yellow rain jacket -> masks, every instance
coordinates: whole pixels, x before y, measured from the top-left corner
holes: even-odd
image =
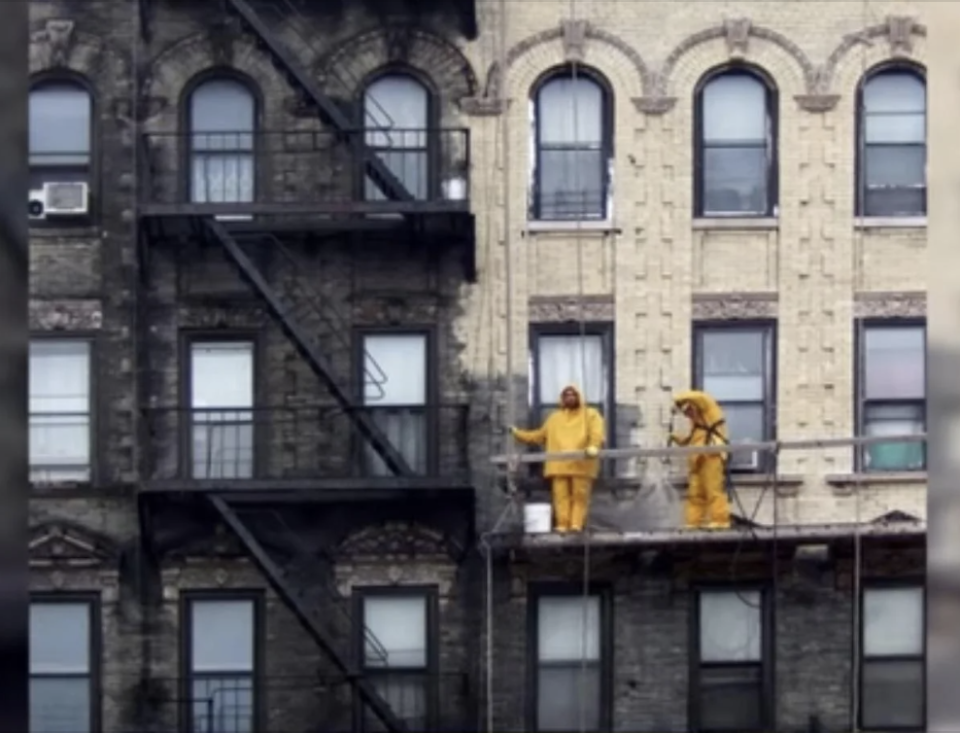
[[[582,451],[589,447],[599,449],[604,444],[605,422],[598,410],[585,404],[582,394],[577,387],[570,385],[561,390],[561,407],[551,414],[544,422],[540,428],[529,430],[513,429],[514,437],[521,442],[533,445],[541,445],[547,453],[557,452]],[[544,462],[544,478],[560,476],[595,478],[599,472],[599,459],[595,458],[577,459]],[[580,398],[579,406],[571,411],[562,406],[562,393],[568,389],[574,389]]]
[[[705,392],[694,390],[677,393],[673,398],[674,403],[679,409],[685,404],[692,404],[700,414],[691,423],[690,429],[687,435],[670,434],[671,440],[675,443],[686,446],[727,445],[728,441],[728,433],[723,412],[716,400]],[[692,466],[708,456],[716,456],[726,460],[729,454],[725,452],[716,454],[689,454],[688,463]]]

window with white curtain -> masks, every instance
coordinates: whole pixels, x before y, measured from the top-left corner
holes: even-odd
[[[204,479],[227,478],[251,478],[254,470],[254,408],[255,392],[254,369],[254,344],[249,341],[192,342],[190,349],[191,459],[192,477]]]
[[[730,442],[762,442],[772,437],[772,416],[775,409],[773,377],[773,328],[765,326],[751,327],[710,326],[702,325],[695,328],[695,386],[715,398],[723,410]],[[736,452],[730,455],[730,467],[739,470],[759,470],[765,467],[764,457],[755,453]]]
[[[925,725],[925,636],[925,590],[919,587],[866,588],[863,593],[862,623],[861,694],[860,727],[865,730],[889,730],[904,729],[923,730]]]
[[[92,733],[95,715],[94,706],[100,702],[93,695],[94,656],[93,627],[95,616],[92,602],[62,601],[32,601],[29,610],[29,658],[30,664],[29,699],[30,733]]]
[[[255,190],[255,158],[256,102],[253,93],[244,83],[231,79],[212,79],[201,84],[191,93],[189,102],[191,177],[191,201],[195,203],[232,203],[253,201]]]
[[[394,712],[405,722],[410,730],[428,730],[429,656],[429,597],[424,593],[378,595],[369,593],[362,596],[364,665],[365,675]],[[367,730],[382,730],[382,726],[373,714],[368,713],[366,722]]]
[[[775,214],[774,188],[776,155],[772,92],[761,78],[750,71],[738,69],[714,75],[703,84],[698,92],[697,105],[699,138],[697,142],[696,167],[699,216],[769,216]]]
[[[566,69],[548,77],[533,91],[534,137],[534,174],[531,218],[538,220],[596,220],[606,218],[612,147],[610,100],[606,88],[593,74],[580,69]]]
[[[858,178],[857,208],[859,215],[869,217],[918,217],[926,215],[926,87],[924,78],[916,71],[899,68],[888,68],[867,76],[861,88],[860,118],[858,128],[861,145]]]
[[[585,401],[605,415],[609,415],[610,388],[613,370],[609,339],[606,334],[586,331],[582,336],[575,328],[572,333],[540,333],[536,335],[532,355],[531,404],[540,423],[559,407],[561,393],[564,387],[572,384],[579,388]]]
[[[696,643],[697,659],[695,699],[699,731],[747,731],[763,729],[765,705],[763,699],[764,683],[763,594],[757,591],[716,590],[699,592],[696,596],[698,625]]]
[[[192,711],[190,733],[255,733],[254,681],[256,673],[257,617],[256,602],[252,599],[197,599],[188,600],[188,634],[189,664],[188,668],[190,697],[189,703]]]
[[[39,188],[44,182],[79,181],[88,181],[91,158],[91,140],[92,99],[88,90],[76,81],[52,80],[34,86],[29,95],[29,160],[31,188]]]
[[[864,324],[859,330],[860,392],[860,423],[858,433],[869,436],[897,436],[923,434],[926,430],[926,335],[924,325],[915,323],[877,322]],[[892,441],[864,446],[859,460],[864,469],[872,471],[902,471],[923,470],[926,465],[926,451],[923,442]]]
[[[429,119],[430,100],[427,88],[415,78],[406,74],[391,74],[379,77],[366,87],[363,102],[367,146],[415,199],[422,200],[428,198],[430,192],[429,157],[430,128]],[[384,200],[388,198],[368,175],[365,179],[366,200]]]
[[[544,595],[537,598],[536,648],[537,670],[537,682],[536,731],[596,731],[602,728],[603,674],[601,612],[602,597],[594,595]]]
[[[31,342],[29,352],[29,457],[31,481],[35,483],[87,482],[91,477],[91,343],[85,340],[40,339]]]
[[[427,396],[428,384],[428,338],[426,334],[411,333],[395,334],[366,334],[363,339],[364,371],[364,403],[376,424],[414,472],[426,473],[430,461]],[[364,446],[365,470],[373,476],[388,476],[393,474],[371,446]]]

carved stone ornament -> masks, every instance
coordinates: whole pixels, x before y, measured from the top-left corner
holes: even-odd
[[[751,21],[748,19],[740,18],[724,20],[723,26],[727,48],[731,56],[737,56],[744,55],[748,52],[749,39],[751,31]]]
[[[47,67],[67,66],[73,48],[75,23],[71,20],[59,19],[51,19],[46,22],[44,29],[44,34],[47,56]]]
[[[391,26],[384,31],[383,36],[384,50],[387,60],[391,62],[406,60],[409,55],[410,46],[413,39],[411,31],[404,27],[397,27]]]
[[[472,116],[482,117],[483,116],[495,116],[504,112],[508,105],[507,100],[494,97],[480,96],[467,97],[460,101],[460,108],[463,113]]]
[[[448,543],[442,534],[418,524],[405,522],[390,522],[366,528],[348,537],[340,546],[337,552],[338,556],[345,558],[372,557],[423,556],[431,557],[448,556],[450,552]]]
[[[697,320],[711,320],[773,318],[777,317],[778,309],[778,300],[776,294],[758,293],[732,293],[728,294],[698,294],[693,296],[693,318]]]
[[[631,101],[637,111],[647,115],[656,116],[665,114],[673,109],[677,100],[675,97],[665,96],[634,97]]]
[[[890,16],[886,19],[887,29],[887,33],[891,54],[896,55],[907,55],[913,52],[913,34],[916,26],[916,22],[913,18],[904,16]]]
[[[587,21],[581,20],[565,20],[561,22],[562,46],[565,59],[569,62],[582,62],[585,57],[585,53],[587,33],[589,27]]]
[[[232,65],[235,53],[235,43],[240,32],[239,24],[231,18],[227,17],[210,25],[207,34],[207,39],[213,59],[217,64],[227,66]]]
[[[820,93],[816,94],[810,94],[796,95],[795,100],[800,108],[807,112],[821,113],[829,111],[835,108],[841,97],[837,94],[827,94]]]
[[[927,312],[927,301],[926,294],[922,292],[876,292],[872,293],[862,293],[855,296],[854,303],[854,313],[856,318],[906,318],[925,317]]]
[[[118,550],[112,542],[85,529],[62,522],[52,522],[37,526],[31,530],[28,548],[30,567],[98,567],[115,564],[118,560],[119,554]]]

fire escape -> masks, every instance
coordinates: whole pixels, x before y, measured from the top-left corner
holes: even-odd
[[[396,499],[394,506],[410,503],[412,494],[449,497],[460,506],[466,519],[465,539],[472,533],[473,494],[465,467],[466,446],[452,462],[436,454],[425,468],[414,467],[369,411],[357,403],[357,386],[345,382],[330,362],[331,338],[342,338],[349,319],[341,319],[306,287],[277,287],[262,263],[291,257],[284,240],[321,242],[324,236],[342,237],[361,246],[366,236],[402,236],[442,253],[443,247],[458,248],[468,280],[474,278],[473,221],[466,196],[448,197],[437,184],[426,194],[414,195],[380,153],[369,145],[370,133],[326,93],[275,34],[263,13],[247,0],[224,0],[224,7],[256,41],[305,104],[311,105],[323,127],[316,131],[255,133],[257,157],[271,156],[273,167],[306,165],[313,170],[345,166],[377,189],[377,196],[328,197],[306,189],[287,196],[258,195],[242,201],[197,201],[187,190],[183,151],[192,134],[141,135],[139,152],[141,177],[140,240],[141,271],[149,278],[151,251],[192,245],[219,250],[269,313],[332,399],[333,407],[292,411],[294,425],[269,429],[295,435],[323,426],[339,435],[350,433],[347,453],[379,463],[377,475],[357,475],[353,468],[332,475],[319,462],[307,460],[279,472],[196,471],[196,456],[188,457],[183,429],[195,415],[171,414],[149,417],[149,443],[172,442],[177,452],[174,472],[158,470],[154,460],[140,496],[141,522],[155,552],[175,544],[176,527],[203,513],[230,530],[332,665],[342,674],[366,709],[389,731],[404,731],[407,726],[370,681],[364,678],[351,641],[344,638],[344,626],[329,622],[288,575],[283,562],[297,553],[271,530],[258,526],[264,516],[274,516],[276,506]],[[440,131],[460,156],[457,171],[469,167],[469,139],[465,131]],[[465,435],[466,417],[460,414],[436,421],[434,433]],[[151,12],[149,0],[139,0],[142,36],[149,41]],[[184,509],[185,503],[199,501],[205,510]],[[326,326],[323,337],[317,336],[317,315]],[[255,411],[243,419],[254,424],[259,420]],[[435,158],[450,159],[446,150]]]

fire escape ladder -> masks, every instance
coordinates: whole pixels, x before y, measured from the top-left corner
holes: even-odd
[[[338,670],[348,681],[355,692],[377,717],[390,733],[404,733],[408,727],[396,715],[370,682],[352,668],[347,657],[338,650],[335,641],[317,621],[309,607],[286,579],[281,569],[235,511],[222,496],[212,494],[207,497],[224,523],[237,537],[274,590],[283,600],[305,630],[325,653]]]
[[[256,35],[280,67],[285,70],[289,81],[316,104],[321,114],[343,134],[363,159],[365,172],[378,187],[387,199],[397,201],[413,201],[414,197],[390,170],[380,157],[368,148],[362,128],[364,124],[355,125],[300,65],[290,50],[283,45],[247,0],[227,0],[227,4]]]
[[[316,318],[335,342],[334,347],[349,352],[354,348],[350,338],[344,335],[350,330],[349,321],[333,303],[302,277],[294,277],[288,284],[285,293],[296,305],[292,317],[297,320],[299,313]],[[375,399],[382,399],[386,395],[384,386],[387,382],[386,374],[376,361],[368,353],[363,353],[361,365],[364,393]],[[273,234],[268,234],[261,238],[268,242],[271,252],[279,256],[291,273],[303,272],[303,264],[296,255]]]
[[[372,419],[368,411],[357,409],[348,390],[341,386],[332,369],[318,347],[308,336],[306,331],[293,316],[294,308],[285,302],[279,293],[271,287],[240,245],[219,221],[211,218],[204,220],[204,224],[212,239],[219,243],[240,271],[241,275],[266,304],[271,314],[278,322],[300,353],[307,361],[366,442],[373,448],[394,476],[412,476],[413,472],[403,457]]]

